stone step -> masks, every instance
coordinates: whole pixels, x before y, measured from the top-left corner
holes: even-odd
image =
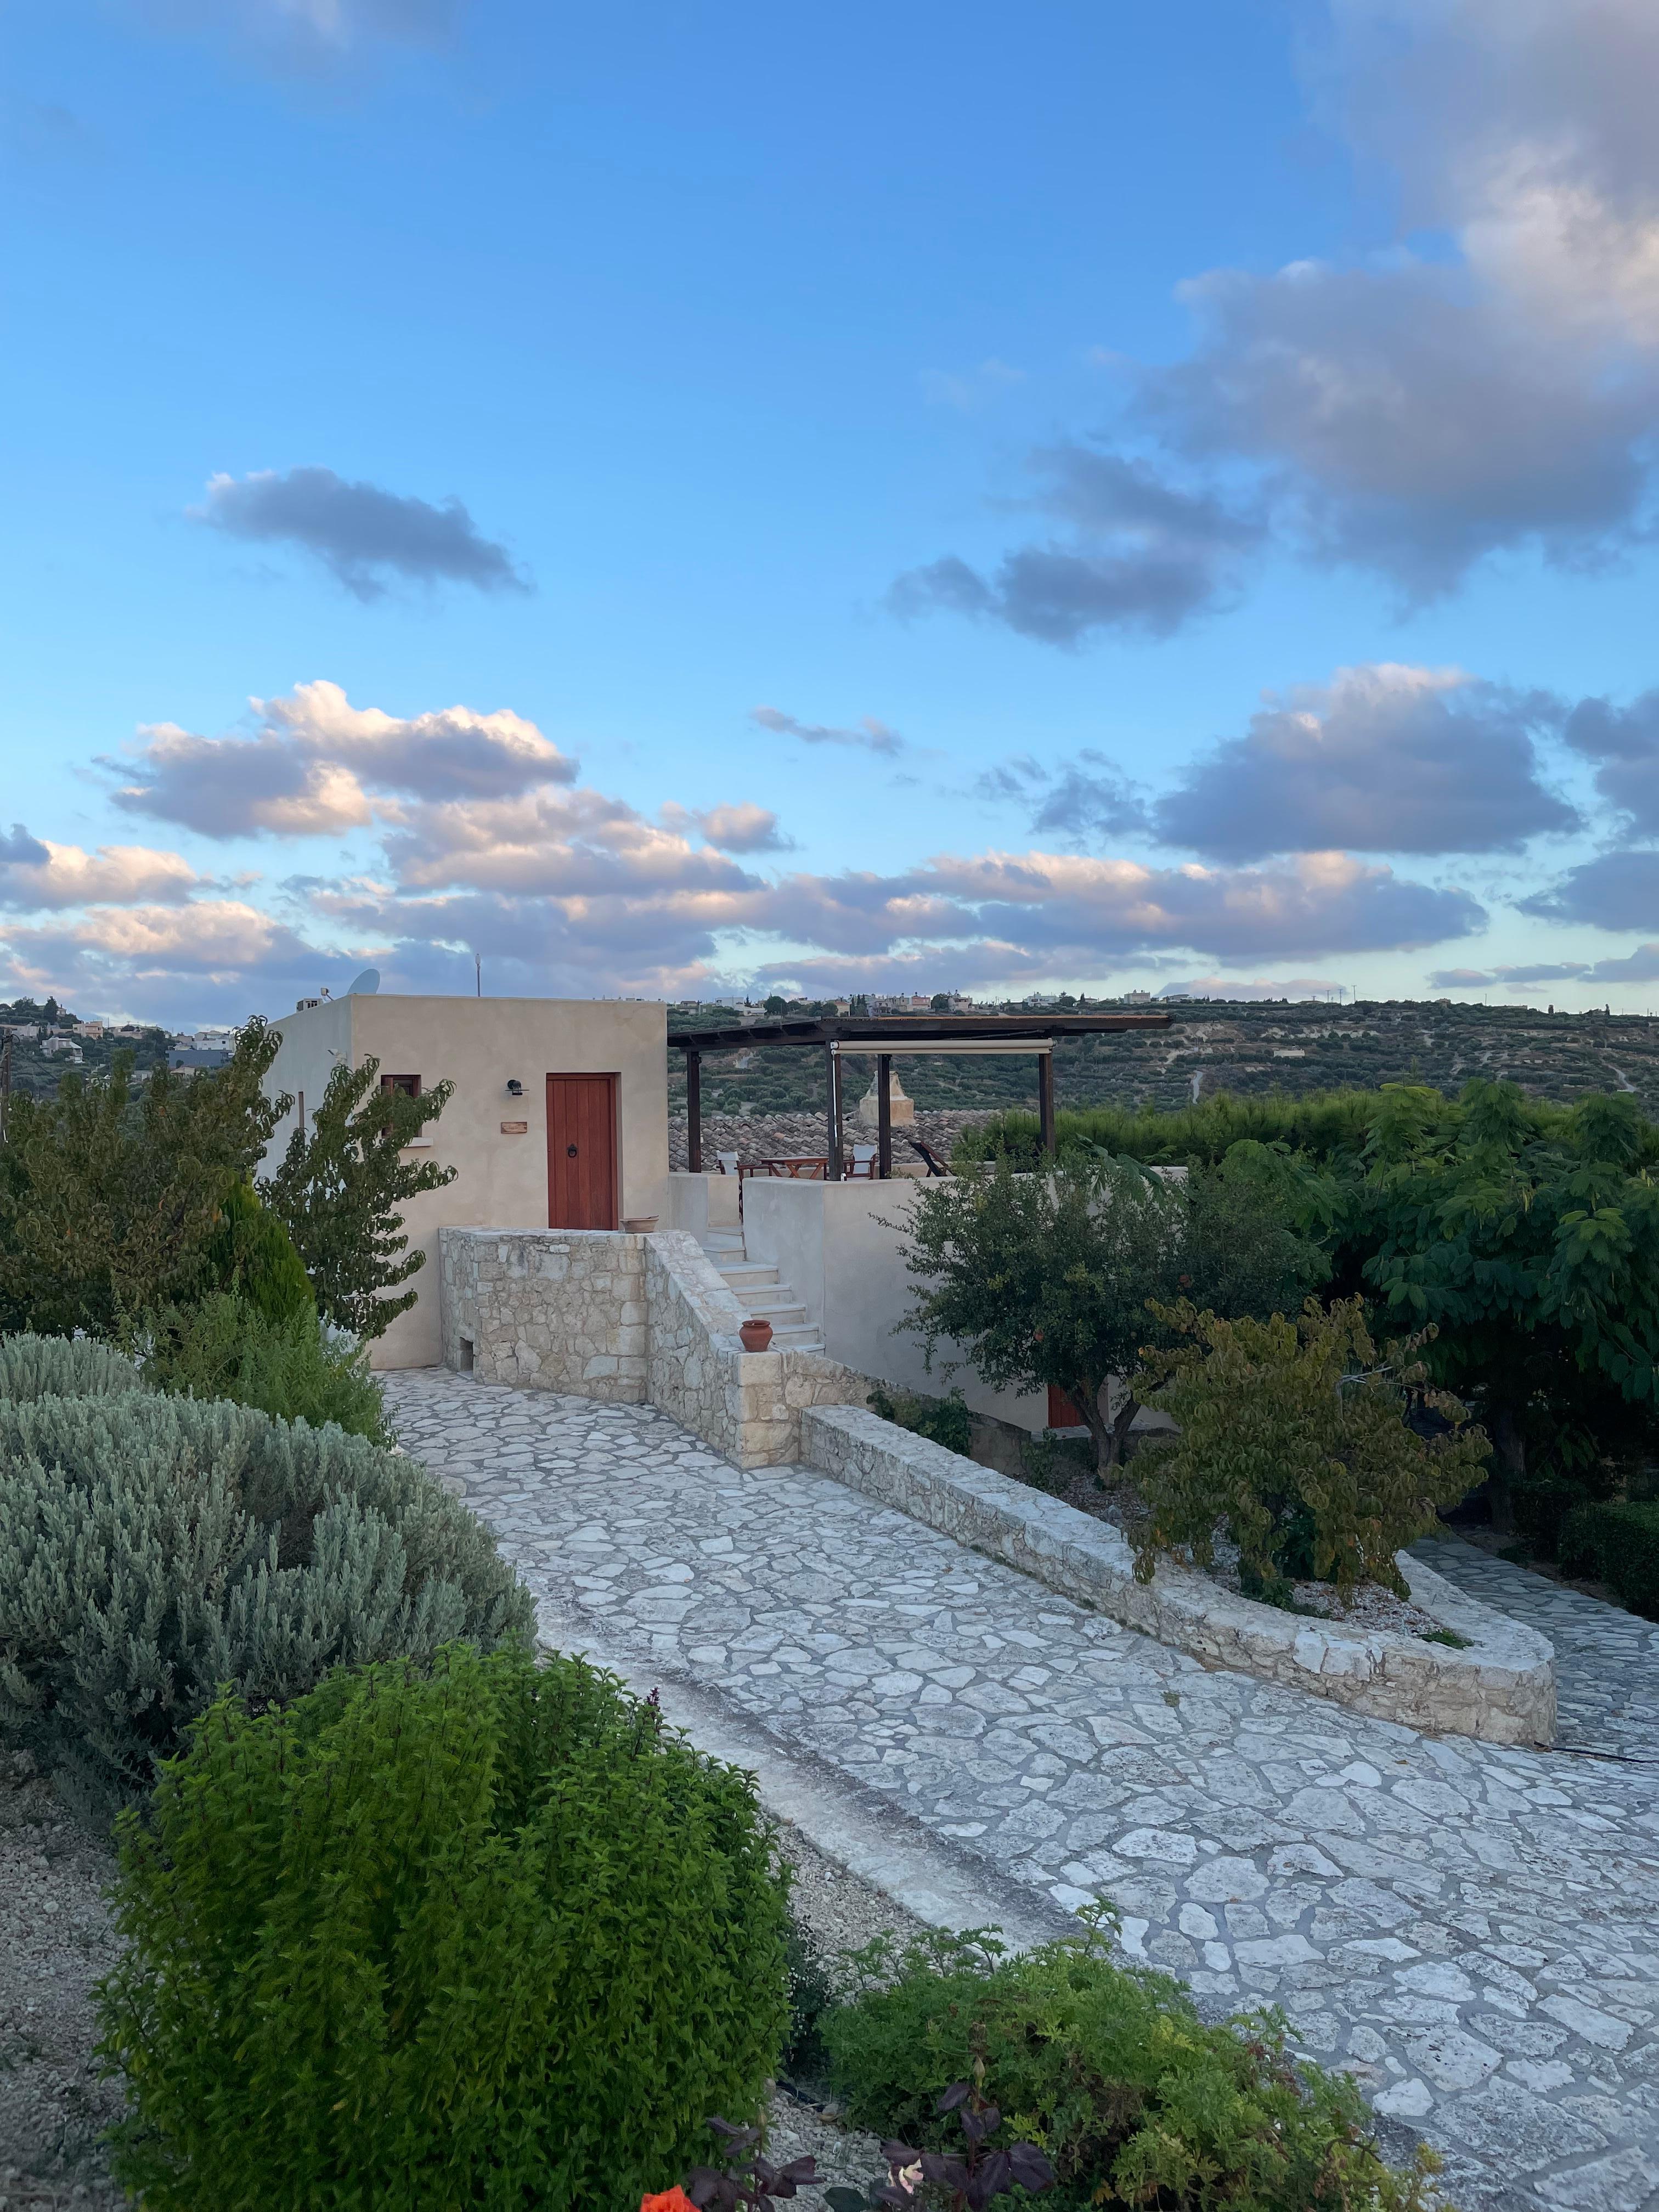
[[[780,1328],[775,1326],[771,1348],[788,1349],[822,1353],[825,1347],[820,1333],[809,1324],[798,1327]]]
[[[769,1320],[775,1330],[785,1326],[805,1326],[807,1320],[805,1307],[788,1296],[787,1291],[783,1296],[774,1297],[761,1297],[746,1298],[744,1302],[747,1312],[755,1318]]]
[[[777,1283],[780,1279],[778,1268],[763,1263],[744,1261],[733,1262],[717,1261],[719,1273],[735,1288],[744,1285],[754,1286]]]
[[[715,1253],[742,1255],[744,1249],[742,1231],[714,1229],[705,1231],[700,1240],[704,1249],[712,1255]]]

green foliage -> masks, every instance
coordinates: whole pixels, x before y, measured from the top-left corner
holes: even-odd
[[[1513,1085],[1475,1082],[1454,1105],[1435,1093],[1406,1087],[1382,1092],[1359,1173],[1348,1184],[1343,1238],[1360,1257],[1360,1272],[1394,1322],[1412,1328],[1438,1325],[1428,1360],[1438,1382],[1474,1399],[1495,1444],[1495,1514],[1503,1527],[1534,1452],[1571,1475],[1606,1452],[1613,1437],[1638,1425],[1651,1431],[1659,1392],[1659,1182],[1652,1170],[1654,1133],[1628,1099],[1596,1096],[1567,1112],[1530,1106]]]
[[[707,1759],[582,1662],[450,1650],[430,1673],[394,1665],[337,1678],[283,1711],[255,1717],[230,1698],[216,1702],[159,1784],[152,1815],[122,1822],[118,1920],[129,1948],[100,1993],[105,2054],[127,2073],[131,2116],[118,2136],[117,2172],[154,2212],[426,2212],[439,2206],[635,2212],[642,2192],[703,2152],[711,2112],[756,2112],[785,2032],[785,1899],[748,1774]]]
[[[378,1087],[379,1061],[369,1055],[356,1069],[340,1062],[334,1069],[309,1132],[295,1129],[279,1169],[264,1188],[265,1202],[288,1231],[303,1263],[324,1318],[365,1340],[377,1337],[416,1299],[415,1291],[387,1297],[426,1264],[423,1251],[408,1251],[400,1209],[411,1197],[453,1182],[456,1169],[403,1158],[404,1149],[441,1115],[453,1090],[447,1080],[415,1097]]]
[[[1109,1422],[1098,1401],[1109,1377],[1131,1378],[1156,1324],[1150,1304],[1185,1292],[1224,1310],[1269,1310],[1299,1299],[1304,1287],[1325,1271],[1317,1249],[1290,1231],[1271,1188],[1251,1174],[1162,1177],[1133,1163],[1074,1152],[1048,1174],[1018,1174],[1006,1159],[988,1174],[942,1180],[921,1187],[912,1218],[908,1269],[919,1289],[907,1324],[923,1337],[930,1361],[941,1341],[952,1340],[993,1386],[1064,1389],[1088,1421],[1101,1469],[1117,1462],[1136,1401],[1127,1389]]]
[[[1392,1346],[1380,1358],[1366,1330],[1360,1301],[1339,1302],[1327,1313],[1310,1299],[1299,1320],[1219,1320],[1184,1303],[1161,1314],[1181,1341],[1148,1358],[1153,1388],[1144,1401],[1175,1419],[1179,1434],[1148,1442],[1134,1462],[1143,1513],[1135,1528],[1137,1577],[1150,1580],[1158,1552],[1188,1546],[1200,1565],[1212,1565],[1218,1525],[1238,1547],[1244,1592],[1283,1602],[1293,1579],[1330,1581],[1346,1594],[1360,1581],[1373,1581],[1407,1595],[1394,1554],[1437,1526],[1437,1509],[1456,1504],[1479,1480],[1490,1446],[1480,1430],[1459,1432],[1466,1411],[1458,1401],[1430,1388],[1414,1346]],[[1443,1426],[1431,1438],[1418,1435],[1405,1418],[1413,1398]]]
[[[89,1338],[74,1339],[21,1334],[0,1338],[0,1401],[24,1401],[46,1396],[97,1397],[150,1389],[134,1359],[111,1345]]]
[[[1402,2173],[1388,2168],[1374,2148],[1359,2094],[1347,2078],[1293,2064],[1276,2015],[1212,2027],[1200,2019],[1187,1992],[1168,1978],[1112,1964],[1098,1917],[1083,1940],[1051,1944],[1011,1960],[984,1930],[926,1937],[896,1957],[882,1943],[862,1955],[870,1972],[895,1977],[830,2014],[825,2024],[834,2081],[853,2124],[933,2150],[951,2143],[952,2120],[934,2109],[940,2093],[983,2060],[986,2081],[1006,2118],[993,2146],[1024,2135],[1045,2152],[1057,2175],[1055,2208],[1152,2206],[1179,2212],[1428,2212],[1431,2154]]]
[[[119,1057],[107,1078],[67,1073],[55,1098],[13,1097],[6,1140],[0,1147],[0,1329],[112,1335],[131,1316],[161,1305],[187,1302],[218,1285],[216,1243],[230,1192],[247,1182],[288,1102],[264,1098],[259,1085],[276,1051],[277,1036],[261,1022],[243,1030],[233,1060],[222,1070],[177,1076],[158,1066],[143,1086],[134,1086],[129,1056]]]
[[[1559,1562],[1565,1573],[1604,1582],[1633,1611],[1650,1620],[1659,1620],[1659,1501],[1594,1503],[1579,1505],[1566,1516],[1559,1530]]]
[[[870,1392],[869,1407],[878,1417],[937,1443],[961,1456],[969,1456],[972,1437],[972,1415],[960,1390],[953,1391],[943,1399],[905,1391],[890,1393],[878,1384]]]
[[[315,1311],[315,1301],[302,1262],[281,1221],[260,1200],[251,1182],[238,1182],[228,1192],[210,1251],[220,1291],[232,1294],[273,1323],[282,1323]]]
[[[825,2078],[829,2060],[822,2033],[823,2017],[835,2002],[835,1989],[827,1962],[812,1936],[793,1918],[787,1930],[785,1952],[788,2007],[788,2027],[781,2063],[781,2074],[793,2081],[818,2082]]]
[[[141,1388],[117,1395],[0,1401],[0,1735],[75,1774],[83,1791],[100,1802],[149,1787],[155,1761],[175,1750],[180,1731],[226,1683],[258,1702],[287,1700],[313,1687],[332,1667],[405,1655],[427,1656],[459,1636],[486,1646],[528,1638],[532,1607],[480,1522],[411,1460],[332,1428],[286,1424],[234,1404],[151,1395]]]
[[[1389,1324],[1403,1331],[1439,1326],[1424,1356],[1437,1382],[1471,1401],[1493,1439],[1493,1515],[1506,1528],[1513,1512],[1545,1533],[1559,1515],[1548,1494],[1525,1504],[1527,1485],[1582,1484],[1589,1496],[1607,1486],[1599,1462],[1650,1455],[1659,1429],[1659,1130],[1627,1096],[1595,1093],[1570,1106],[1526,1097],[1514,1084],[1473,1080],[1455,1100],[1419,1084],[1300,1099],[1219,1097],[1180,1113],[1133,1114],[1110,1108],[1059,1117],[1061,1152],[1082,1157],[1101,1145],[1147,1163],[1218,1163],[1273,1186],[1296,1227],[1325,1250],[1329,1292],[1379,1300]],[[1030,1157],[1036,1127],[1006,1116],[966,1149]]]
[[[1298,1152],[1322,1162],[1355,1155],[1362,1149],[1380,1092],[1353,1090],[1303,1097],[1237,1097],[1224,1092],[1197,1105],[1163,1112],[1103,1105],[1060,1111],[1055,1120],[1059,1152],[1099,1152],[1152,1165],[1218,1166],[1234,1145],[1243,1139]],[[1036,1166],[1041,1152],[1037,1115],[1014,1110],[962,1133],[953,1157],[958,1165],[1006,1156],[1023,1165]]]
[[[144,1372],[160,1389],[205,1400],[227,1399],[288,1421],[302,1419],[317,1428],[329,1423],[377,1443],[389,1444],[382,1388],[368,1370],[367,1352],[346,1339],[330,1343],[310,1302],[286,1317],[276,1318],[245,1298],[218,1292],[191,1308],[170,1308],[148,1317],[134,1340],[144,1346]]]

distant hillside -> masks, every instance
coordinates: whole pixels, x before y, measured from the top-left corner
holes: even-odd
[[[9,1005],[0,1001],[0,1026],[11,1025],[17,1030],[10,1037],[10,1088],[15,1094],[43,1097],[54,1096],[70,1063],[42,1050],[39,1039],[40,1027],[75,1019],[51,1000],[44,1008],[32,999],[21,999]],[[74,1042],[82,1056],[78,1065],[82,1073],[108,1073],[118,1053],[127,1054],[139,1073],[167,1063],[169,1046],[167,1033],[157,1028],[146,1028],[139,1038],[76,1036]]]
[[[1170,1030],[1083,1039],[1056,1049],[1056,1096],[1066,1106],[1103,1103],[1173,1108],[1222,1090],[1242,1095],[1279,1091],[1296,1096],[1322,1090],[1415,1080],[1453,1094],[1474,1075],[1509,1079],[1540,1097],[1565,1101],[1595,1090],[1632,1091],[1648,1114],[1659,1117],[1659,1019],[1646,1016],[1570,1013],[1426,1001],[1362,1002],[1346,1006],[1209,1000],[1172,1002]],[[703,1095],[708,1111],[779,1113],[820,1105],[824,1093],[821,1054],[808,1049],[721,1055],[704,1061]],[[937,1058],[902,1061],[901,1080],[920,1106],[938,1110],[1036,1104],[1034,1063],[1024,1059]],[[672,1110],[684,1111],[682,1056],[671,1053]],[[849,1104],[870,1080],[854,1063],[845,1084]]]

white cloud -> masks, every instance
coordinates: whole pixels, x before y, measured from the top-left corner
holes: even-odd
[[[1152,810],[1160,841],[1231,860],[1258,859],[1279,851],[1335,849],[1432,854],[1516,850],[1534,836],[1580,827],[1577,812],[1540,783],[1534,736],[1559,731],[1566,709],[1547,693],[1520,694],[1457,671],[1382,663],[1339,670],[1329,683],[1269,695],[1244,736],[1227,740],[1183,769],[1179,787]]]
[[[705,810],[687,809],[670,801],[660,811],[666,827],[683,834],[694,832],[718,850],[733,854],[787,850],[793,842],[781,830],[775,812],[750,802],[726,804]]]
[[[1637,542],[1645,526],[1659,388],[1659,162],[1650,119],[1659,93],[1659,14],[1644,0],[1337,0],[1322,79],[1326,113],[1395,173],[1407,226],[1442,232],[1451,251],[1399,251],[1347,265],[1301,262],[1268,274],[1215,270],[1182,289],[1200,325],[1193,357],[1142,377],[1143,414],[1189,455],[1255,463],[1285,523],[1308,549],[1384,571],[1413,599],[1445,590],[1489,553],[1533,545],[1561,562],[1591,561]]]
[[[529,589],[503,545],[482,536],[463,503],[453,497],[438,505],[364,483],[346,483],[330,469],[313,466],[254,472],[240,480],[222,472],[210,480],[204,507],[189,511],[192,519],[246,540],[291,544],[318,558],[352,594],[366,601],[383,596],[388,574],[424,582],[465,581],[483,591]]]
[[[202,737],[169,723],[147,726],[131,762],[111,764],[131,779],[115,793],[115,804],[130,811],[178,823],[213,837],[332,834],[368,824],[378,812],[395,817],[401,795],[434,800],[497,797],[574,779],[580,767],[525,719],[506,709],[484,714],[461,705],[406,718],[352,706],[340,685],[323,680],[300,684],[286,698],[249,702],[260,726],[253,736]]]
[[[0,840],[0,906],[21,911],[65,909],[90,903],[130,904],[141,902],[182,902],[204,881],[179,854],[138,846],[105,846],[90,854],[80,847],[34,839],[16,827],[10,840]]]
[[[1320,977],[1288,979],[1283,981],[1243,981],[1214,975],[1164,985],[1157,995],[1163,999],[1186,997],[1254,1001],[1323,1000],[1335,996],[1342,987],[1335,980]]]
[[[774,734],[793,736],[809,744],[822,744],[865,750],[881,755],[893,755],[902,750],[904,742],[898,733],[874,717],[864,716],[854,726],[831,726],[807,723],[775,708],[763,704],[750,710],[749,720]]]

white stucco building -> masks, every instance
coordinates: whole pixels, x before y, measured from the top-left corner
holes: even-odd
[[[661,1213],[668,1169],[665,1008],[659,1003],[356,994],[307,1005],[275,1021],[283,1042],[264,1081],[268,1095],[289,1093],[295,1102],[274,1136],[266,1166],[279,1162],[302,1114],[310,1126],[334,1066],[375,1059],[381,1084],[416,1091],[450,1080],[455,1095],[410,1156],[456,1167],[454,1181],[410,1202],[404,1223],[411,1243],[427,1253],[428,1264],[412,1280],[418,1301],[374,1346],[374,1366],[392,1368],[433,1364],[441,1358],[436,1237],[441,1225],[615,1230]]]

